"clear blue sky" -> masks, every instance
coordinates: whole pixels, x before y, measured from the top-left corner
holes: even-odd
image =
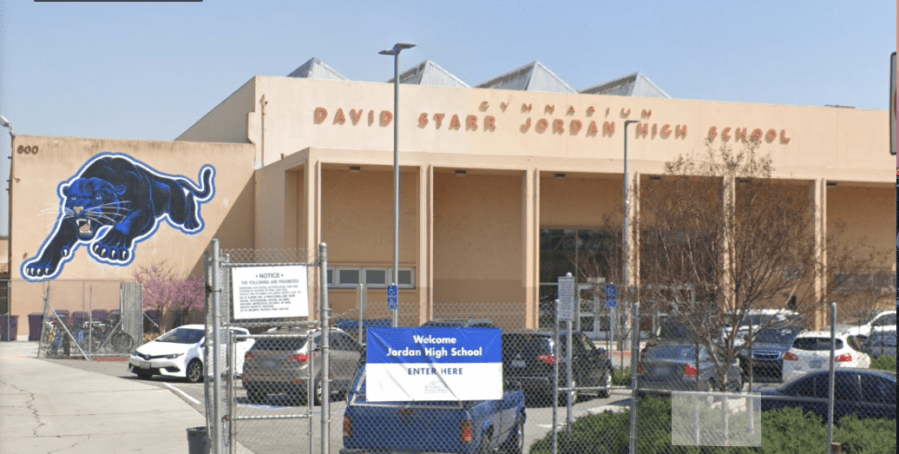
[[[175,138],[254,75],[284,76],[314,55],[353,81],[384,81],[393,76],[392,60],[376,53],[400,41],[416,43],[419,47],[403,53],[402,70],[429,58],[473,86],[537,59],[578,91],[640,70],[674,98],[814,106],[834,104],[881,110],[888,109],[889,56],[896,48],[897,3],[891,0],[861,1],[616,1],[492,2],[438,1],[264,1],[210,0],[200,3],[44,3],[0,0],[0,113],[10,120],[16,134],[162,140]],[[0,194],[0,234],[6,234],[6,196]],[[9,140],[0,139],[0,156],[9,156]],[[8,179],[8,160],[3,159],[0,175]]]

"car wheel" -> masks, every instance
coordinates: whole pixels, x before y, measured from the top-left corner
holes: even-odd
[[[522,454],[524,451],[525,436],[524,431],[525,424],[524,415],[520,415],[515,428],[510,434],[508,439],[504,445],[503,451],[508,454]]]
[[[188,381],[192,383],[196,383],[202,381],[203,377],[203,370],[202,363],[198,359],[194,359],[188,364],[187,369],[186,377]]]
[[[321,406],[323,399],[323,389],[322,380],[320,376],[316,378],[314,385],[314,397],[313,404],[317,406]]]
[[[605,388],[599,391],[598,392],[598,397],[602,398],[606,398],[610,397],[611,391],[612,382],[612,378],[609,368],[604,368],[602,374],[600,384]]]
[[[567,405],[568,392],[560,391],[558,395],[558,403],[561,407],[561,405]],[[577,402],[579,398],[579,394],[577,390],[571,392],[571,401],[572,405]],[[576,379],[572,379],[572,388],[577,388],[578,384]]]

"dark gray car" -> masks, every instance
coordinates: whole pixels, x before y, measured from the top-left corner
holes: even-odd
[[[794,340],[801,330],[797,328],[770,328],[761,330],[753,335],[752,343],[744,345],[738,356],[739,361],[744,377],[744,381],[748,379],[749,374],[753,373],[753,381],[766,380],[782,382],[783,356],[792,346]],[[749,356],[751,347],[751,361]]]
[[[724,375],[717,372],[712,354],[716,356],[720,365],[724,361],[720,351],[711,351],[704,345],[699,345],[698,364],[697,368],[697,353],[695,343],[661,343],[653,345],[645,350],[638,366],[638,389],[640,394],[653,393],[667,394],[673,391],[716,391],[721,389],[720,383],[724,383]],[[734,361],[729,367],[726,385],[726,390],[737,391],[742,390],[743,384],[740,366]]]
[[[256,403],[265,403],[268,395],[283,393],[304,400],[308,397],[309,380],[313,380],[314,403],[319,406],[322,400],[322,382],[321,331],[298,328],[286,328],[267,333],[257,338],[255,343],[245,356],[242,378],[243,386],[250,401]],[[331,328],[329,340],[330,352],[329,358],[330,364],[331,394],[346,393],[350,387],[357,368],[363,359],[364,351],[357,341],[340,329]]]

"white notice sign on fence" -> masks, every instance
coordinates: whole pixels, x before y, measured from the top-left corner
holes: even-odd
[[[304,317],[309,315],[307,276],[307,267],[299,264],[289,266],[251,267],[232,268],[232,292],[234,304],[234,319],[248,319],[294,317]]]

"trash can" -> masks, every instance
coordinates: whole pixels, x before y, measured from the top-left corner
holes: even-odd
[[[43,313],[32,313],[28,315],[29,327],[29,332],[28,341],[40,341],[42,329]]]
[[[96,310],[92,310],[92,317],[93,321],[106,322],[108,317],[108,310],[102,309],[94,309]]]
[[[88,320],[88,313],[84,311],[76,311],[71,314],[71,323],[70,330],[77,331],[84,326],[84,325]]]
[[[17,327],[18,315],[12,315],[4,314],[0,316],[0,341],[15,341],[17,334]]]
[[[209,454],[210,450],[209,441],[207,434],[207,427],[195,427],[187,429],[187,435],[189,451],[189,454]]]

